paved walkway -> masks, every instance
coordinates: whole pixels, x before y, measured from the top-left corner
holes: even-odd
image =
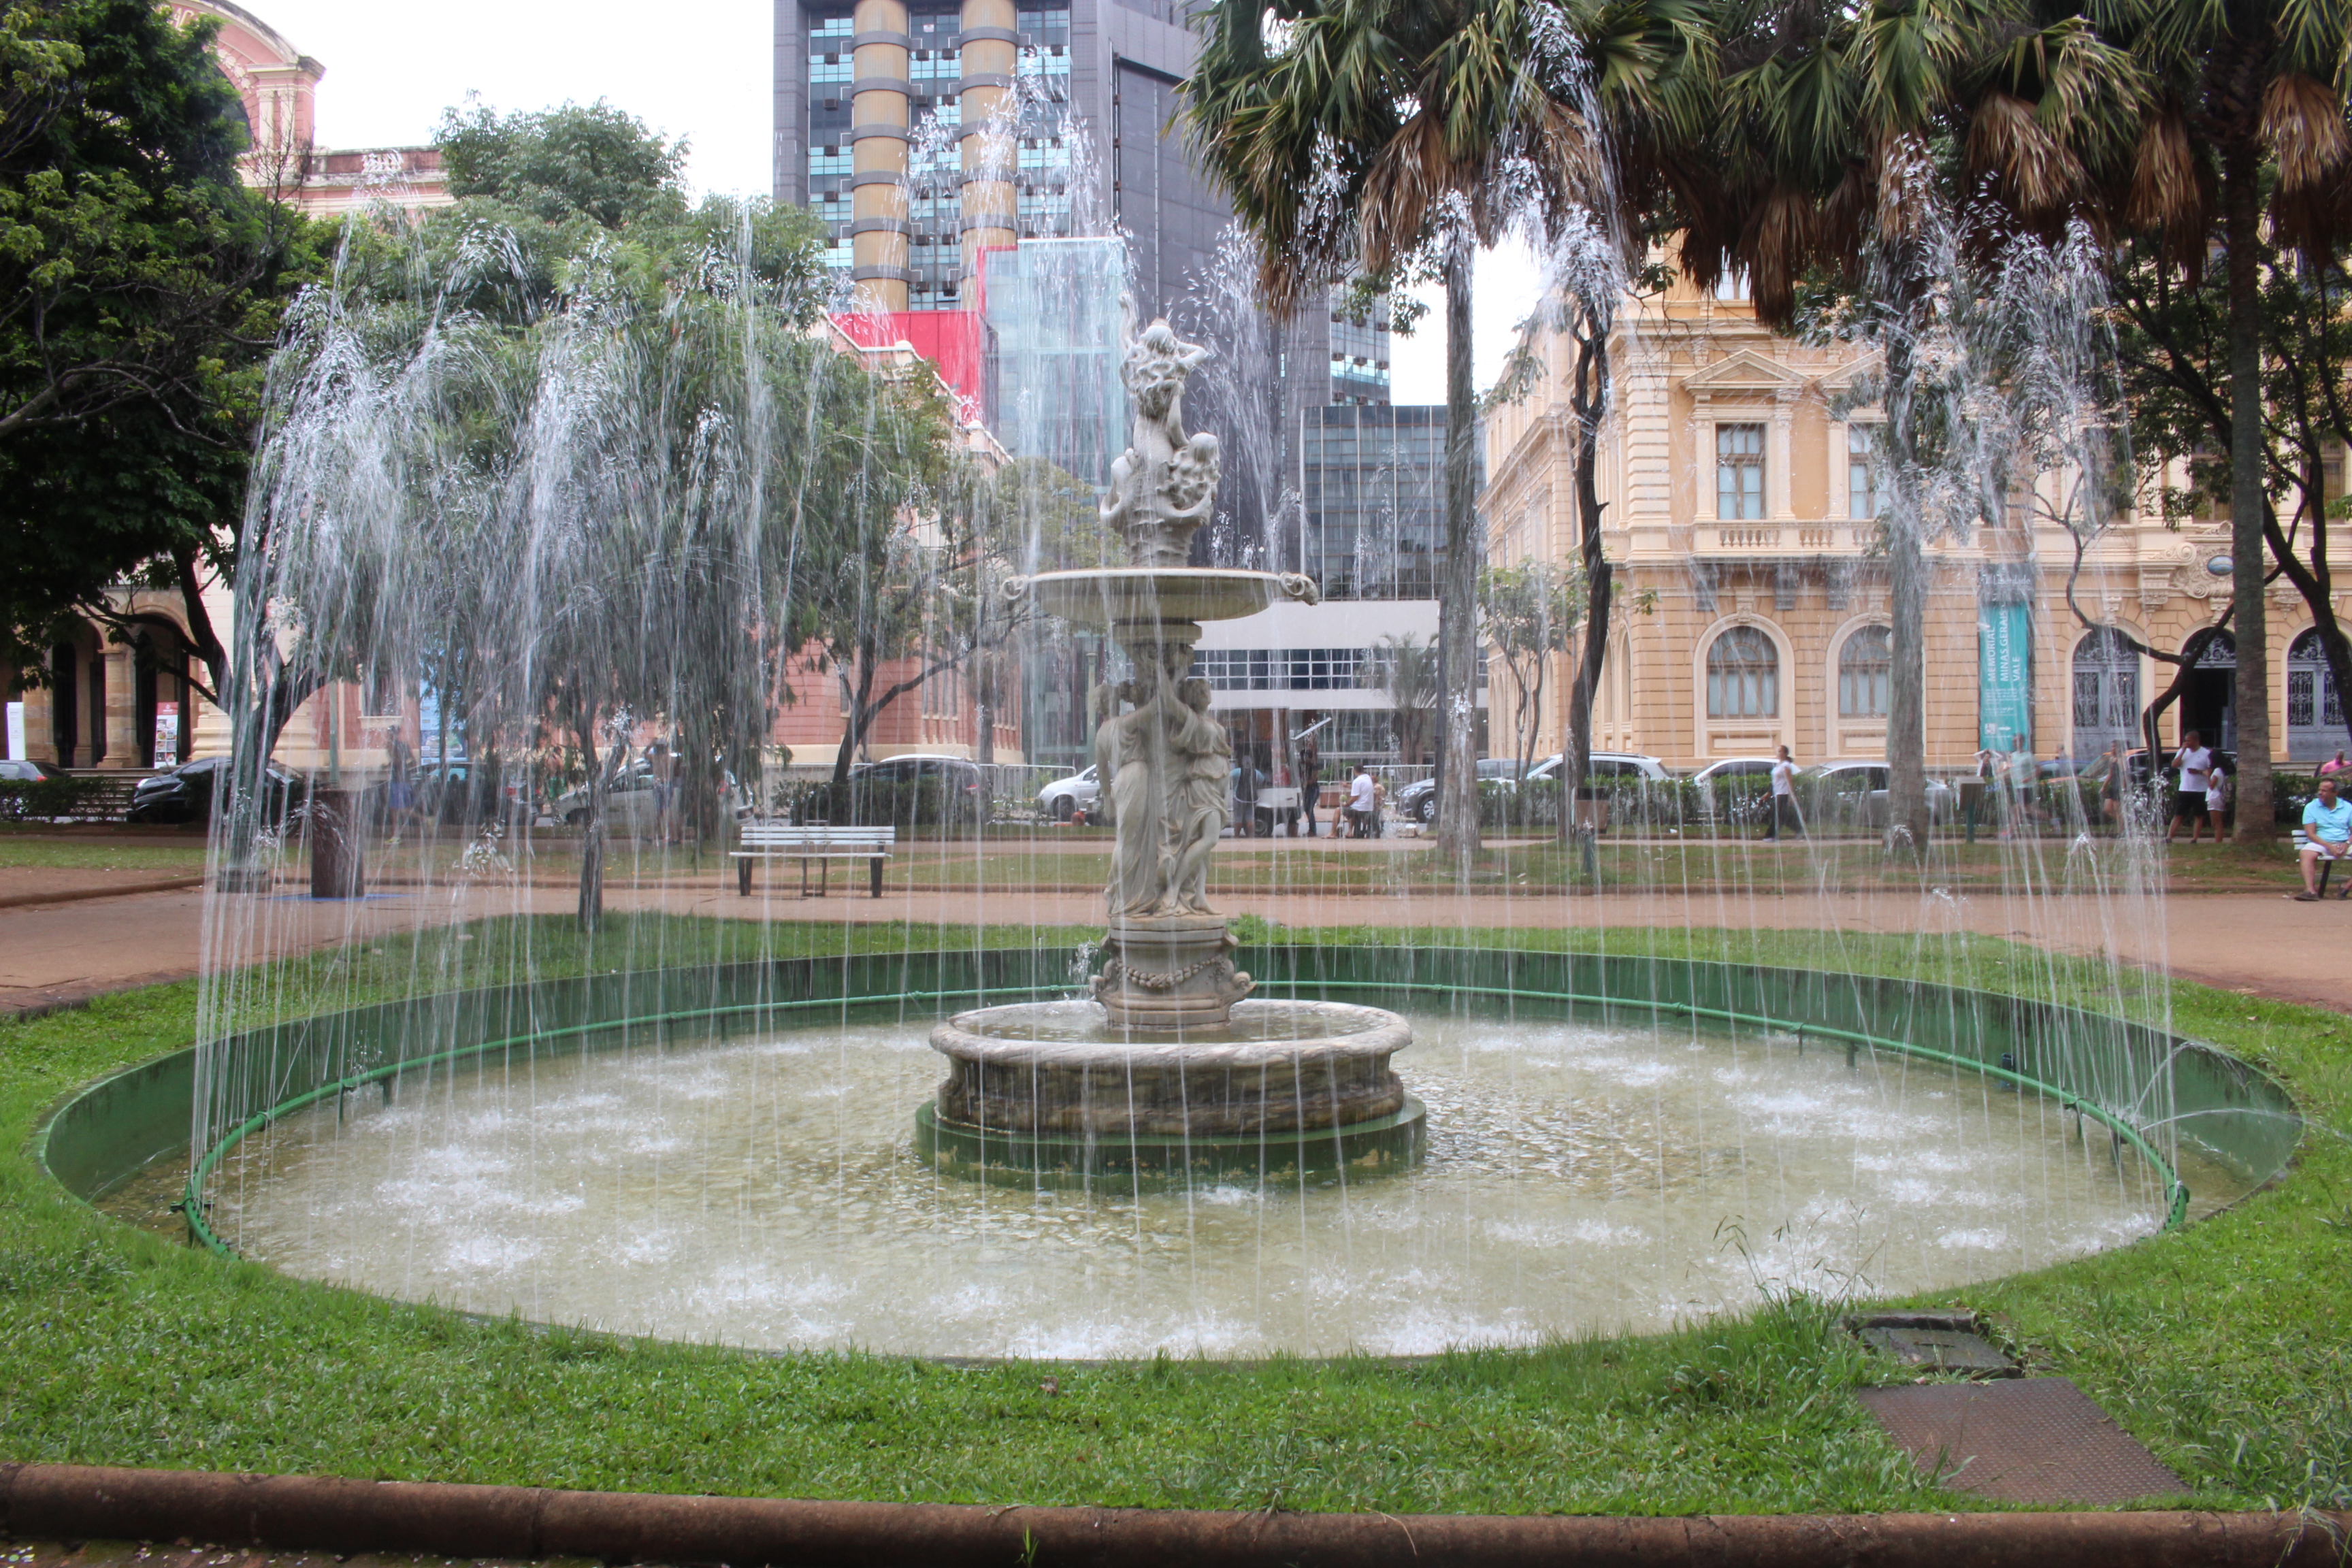
[[[1866,893],[1790,896],[1666,891],[1598,896],[1543,893],[1319,892],[1304,889],[1220,894],[1219,907],[1297,926],[1529,927],[1673,927],[1827,930],[1916,935],[1925,942],[1966,931],[2006,937],[2074,953],[2105,953],[2212,984],[2352,1012],[2351,904],[2298,904],[2282,893],[2175,896],[2156,906],[2091,900]],[[198,970],[205,894],[183,889],[0,909],[0,1012],[50,1005],[132,985],[185,978]],[[608,888],[608,907],[743,919],[1066,925],[1098,924],[1102,905],[1095,893],[890,890],[879,900],[845,889],[837,876],[830,897],[802,899],[780,878],[772,893],[741,899],[716,876],[694,884]],[[355,902],[315,902],[292,891],[238,905],[254,921],[241,947],[280,955],[504,912],[566,913],[575,906],[569,889],[542,886],[408,889]]]

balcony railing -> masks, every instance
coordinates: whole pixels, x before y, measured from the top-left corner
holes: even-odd
[[[1695,531],[1698,548],[1717,552],[1759,554],[1805,553],[1868,550],[1874,542],[1877,525],[1816,522],[1801,524],[1704,524]]]

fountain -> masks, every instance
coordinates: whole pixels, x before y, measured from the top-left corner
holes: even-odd
[[[1116,835],[1102,966],[1089,1003],[1012,1005],[961,1013],[934,1028],[930,1044],[952,1064],[935,1102],[919,1112],[918,1147],[945,1171],[1019,1181],[1173,1176],[1210,1181],[1396,1169],[1419,1159],[1424,1114],[1389,1064],[1412,1040],[1405,1020],[1381,1009],[1309,1001],[1246,1001],[1254,983],[1233,964],[1230,922],[1206,906],[1208,862],[1226,825],[1230,745],[1209,712],[1209,683],[1187,675],[1203,621],[1246,616],[1283,599],[1317,603],[1317,587],[1306,575],[1188,566],[1194,531],[1213,513],[1222,459],[1215,437],[1183,431],[1182,391],[1210,351],[1181,341],[1163,317],[1131,342],[1122,373],[1135,407],[1132,443],[1113,466],[1100,516],[1128,544],[1127,568],[1055,572],[1011,581],[1005,591],[1066,622],[1106,627],[1130,661],[1132,679],[1097,689],[1095,755]]]

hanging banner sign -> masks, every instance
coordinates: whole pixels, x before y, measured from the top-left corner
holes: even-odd
[[[176,762],[179,751],[180,721],[180,705],[175,701],[158,701],[155,708],[153,756],[155,765],[161,767],[169,766]]]
[[[2005,754],[2017,745],[2017,737],[2023,736],[2022,750],[2032,750],[2031,605],[2025,604],[1979,604],[1979,748]]]

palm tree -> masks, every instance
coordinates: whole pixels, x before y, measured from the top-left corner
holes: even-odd
[[[1360,684],[1383,691],[1390,700],[1399,763],[1415,765],[1425,752],[1425,726],[1429,714],[1437,705],[1442,688],[1434,651],[1420,637],[1407,634],[1385,636],[1369,652],[1370,658],[1359,673]]]
[[[1385,282],[1433,272],[1444,283],[1447,376],[1446,560],[1441,583],[1442,771],[1456,782],[1475,778],[1475,606],[1478,553],[1473,505],[1475,413],[1470,337],[1474,250],[1524,216],[1549,226],[1580,204],[1603,205],[1609,174],[1594,108],[1634,119],[1661,112],[1674,67],[1698,37],[1689,0],[1221,0],[1206,16],[1206,38],[1185,92],[1187,121],[1210,177],[1223,188],[1259,247],[1262,282],[1270,310],[1286,318],[1309,296],[1359,273]],[[1460,786],[1441,794],[1439,841],[1463,866],[1479,847],[1475,791]]]
[[[2262,404],[2264,230],[2317,261],[2352,225],[2346,191],[2352,183],[2352,136],[2347,130],[2346,80],[2352,6],[2347,0],[2096,0],[2090,12],[2106,43],[2128,55],[2140,97],[2126,154],[2108,165],[2108,204],[2126,226],[2153,237],[2164,266],[2196,279],[2217,238],[2225,254],[2232,584],[2236,646],[2237,837],[2266,842],[2274,831],[2265,584],[2268,447]]]
[[[1683,269],[1705,288],[1734,268],[1748,273],[1759,318],[1779,328],[1793,324],[1800,284],[1810,273],[1834,273],[1866,297],[1885,353],[1883,454],[1885,458],[1894,673],[1889,700],[1890,840],[1923,845],[1927,829],[1924,708],[1925,557],[1920,519],[1918,431],[1913,404],[1912,350],[1925,303],[1929,233],[1948,193],[1965,193],[1964,222],[1990,214],[2049,231],[2092,199],[2093,170],[2125,138],[2118,129],[2137,94],[2126,61],[2054,0],[1717,0],[1711,21],[1726,75],[1712,156],[1683,163]]]

